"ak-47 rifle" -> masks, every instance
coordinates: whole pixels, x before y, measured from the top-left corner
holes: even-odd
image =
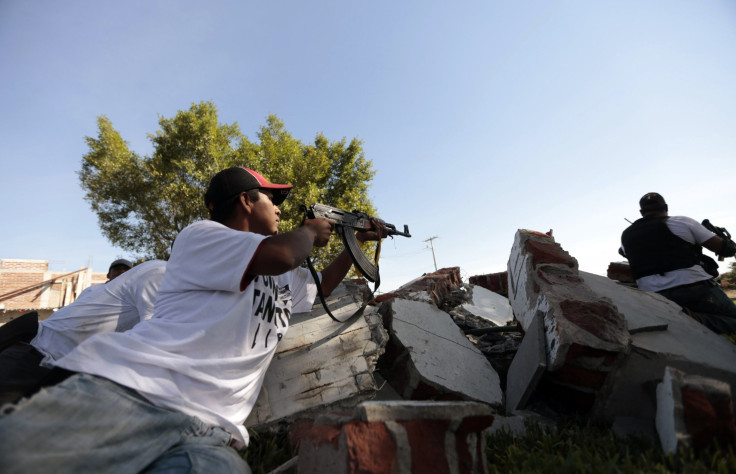
[[[725,257],[730,257],[736,255],[736,243],[731,239],[731,235],[725,228],[712,225],[708,219],[704,219],[701,224],[722,239],[723,242],[720,251],[717,252],[719,261],[723,261]]]
[[[311,219],[316,218],[325,218],[335,222],[335,227],[351,257],[352,261],[364,277],[375,284],[380,281],[378,267],[370,262],[361,249],[354,231],[368,231],[372,229],[371,216],[365,213],[358,211],[349,212],[344,210],[323,204],[315,203],[307,209],[305,207],[307,217]],[[403,231],[398,231],[395,225],[387,223],[380,219],[373,217],[387,228],[388,236],[400,235],[406,237],[411,237],[408,225],[404,225]]]

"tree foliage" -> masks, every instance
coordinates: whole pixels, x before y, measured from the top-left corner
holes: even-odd
[[[112,244],[147,258],[168,258],[170,246],[177,234],[191,222],[209,217],[202,198],[210,179],[219,170],[232,166],[243,166],[256,170],[273,182],[294,184],[290,197],[280,207],[282,212],[281,231],[288,231],[297,227],[303,218],[300,206],[318,202],[349,210],[358,209],[373,214],[375,210],[368,196],[369,184],[375,174],[371,161],[365,159],[361,141],[343,139],[331,142],[321,134],[317,134],[313,143],[305,144],[290,135],[283,122],[271,114],[257,133],[258,141],[253,143],[241,132],[237,124],[220,124],[216,106],[211,102],[200,102],[170,118],[159,117],[159,130],[147,136],[154,146],[151,156],[142,157],[131,150],[106,116],[98,117],[98,137],[85,137],[89,150],[83,157],[79,178],[87,200],[96,214],[103,234]],[[327,248],[315,250],[313,257],[318,268],[341,252],[342,244],[333,238]]]
[[[736,262],[731,262],[730,265],[731,270],[723,275],[721,279],[722,286],[727,289],[736,289]]]

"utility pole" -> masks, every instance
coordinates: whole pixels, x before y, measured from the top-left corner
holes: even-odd
[[[437,267],[435,255],[433,245],[433,240],[438,238],[437,236],[433,236],[425,240],[424,241],[424,242],[428,242],[430,243],[430,247],[432,251],[433,258],[435,270],[435,272],[437,271]]]

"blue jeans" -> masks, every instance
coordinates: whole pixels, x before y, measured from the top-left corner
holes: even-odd
[[[180,473],[251,473],[247,464],[230,445],[231,435],[219,427],[210,427],[198,418],[152,405],[135,391],[119,385],[106,379],[86,374],[76,374],[56,386],[43,390],[30,399],[24,399],[16,405],[5,405],[0,416],[0,465],[3,473]]]
[[[693,316],[704,325],[719,334],[731,334],[736,333],[736,305],[713,280],[706,280],[693,284],[662,290],[658,293],[675,302],[681,306],[695,313]]]

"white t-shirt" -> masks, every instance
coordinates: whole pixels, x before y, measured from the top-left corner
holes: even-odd
[[[30,343],[45,356],[40,365],[48,366],[65,355],[82,342],[95,334],[106,332],[123,331],[131,328],[141,321],[151,318],[158,289],[166,268],[166,261],[154,260],[140,264],[107,283],[93,286],[83,291],[73,303],[58,310],[47,319],[40,322],[37,335]]]
[[[275,352],[276,346],[287,330],[291,312],[310,311],[317,291],[308,269],[298,268],[278,277],[258,276],[249,281],[244,275],[265,236],[231,229],[214,221],[199,221],[185,228],[176,238],[154,310],[154,317],[126,332],[101,334],[86,341],[56,364],[66,369],[99,375],[136,390],[155,405],[179,411],[197,417],[211,425],[221,426],[232,434],[240,446],[247,444],[248,434],[243,424],[255,403],[267,368]]]
[[[649,291],[658,291],[714,278],[713,276],[707,273],[701,265],[693,265],[695,266],[647,276],[637,279],[637,287],[642,290]],[[691,218],[683,216],[671,216],[666,221],[667,226],[671,232],[680,238],[692,244],[701,244],[715,236],[715,234],[704,227],[699,223]]]

